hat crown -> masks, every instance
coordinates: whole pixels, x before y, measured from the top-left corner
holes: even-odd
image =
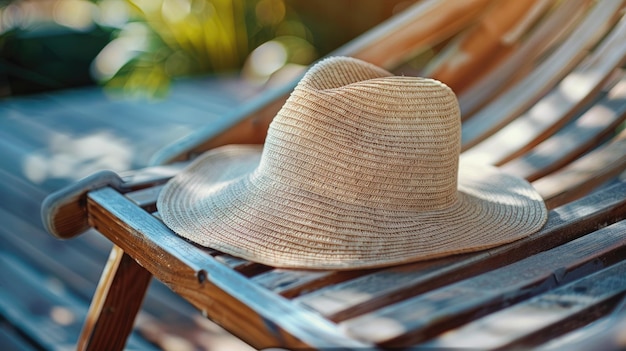
[[[394,76],[378,67],[347,58],[322,61],[307,73],[270,125],[261,161],[254,176],[279,187],[297,189],[350,204],[394,210],[426,211],[444,208],[453,205],[457,196],[457,179],[461,129],[458,102],[452,90],[436,80],[413,77]]]

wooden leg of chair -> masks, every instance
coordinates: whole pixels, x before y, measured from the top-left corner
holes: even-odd
[[[140,308],[152,275],[119,247],[113,246],[107,264],[102,274],[78,342],[77,350],[122,350],[132,329],[136,315]]]

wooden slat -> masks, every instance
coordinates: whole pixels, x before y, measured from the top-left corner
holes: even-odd
[[[198,249],[202,251],[205,255],[213,256],[217,261],[242,274],[249,277],[259,274],[266,271],[271,268],[266,266],[242,259],[223,253],[211,248],[201,246],[192,242],[188,242],[193,245]],[[151,215],[161,222],[163,221],[158,212],[153,212]],[[155,198],[150,202],[148,202],[148,207],[154,206]],[[126,197],[133,201],[132,193],[127,193]]]
[[[258,283],[284,295],[292,297],[298,295],[301,290],[311,290],[329,283],[330,281],[337,283],[348,279],[354,277],[355,273],[348,274],[336,272],[313,272],[284,270],[271,270],[255,279]],[[127,194],[130,198],[141,197],[140,206],[154,206],[158,190],[150,188]],[[225,255],[226,260],[233,263],[228,263],[228,265],[235,269],[249,263],[245,261],[236,259],[229,256]],[[623,99],[620,98],[619,87],[610,94],[611,99],[615,99],[623,104]]]
[[[463,124],[462,137],[463,150],[468,149],[491,135],[522,113],[536,102],[549,90],[558,83],[560,79],[570,71],[605,34],[619,17],[619,10],[624,3],[620,0],[609,0],[595,5],[585,19],[559,47],[550,56],[523,79],[513,87],[473,116]]]
[[[360,275],[366,274],[366,271],[353,272],[325,271],[309,271],[276,269],[221,253],[215,250],[197,245],[198,248],[202,250],[208,255],[214,256],[218,261],[239,272],[251,278],[256,283],[286,297],[294,297],[304,290],[309,290],[332,282],[337,283],[354,277]],[[138,206],[149,212],[154,211],[158,195],[163,186],[154,186],[154,187],[138,190],[124,194],[128,199]],[[161,221],[161,219],[157,212],[151,214]]]
[[[529,73],[548,52],[563,41],[572,31],[593,4],[593,1],[581,0],[576,0],[565,3],[559,2],[546,19],[542,20],[514,52],[503,62],[484,75],[476,78],[470,89],[458,93],[459,103],[463,119],[469,118],[479,109],[495,97],[503,93],[514,83]]]
[[[301,294],[305,294],[330,285],[340,283],[372,272],[368,270],[348,271],[323,271],[305,270],[283,269],[272,269],[251,279],[257,284],[285,297],[294,298]]]
[[[445,82],[457,95],[464,91],[479,77],[485,74],[517,49],[520,43],[536,22],[555,2],[551,0],[533,0],[529,1],[503,1],[495,3],[485,9],[478,22],[468,30],[457,36],[432,60],[427,65],[422,74]],[[571,4],[571,7],[576,8],[580,4]]]
[[[584,153],[595,147],[605,138],[615,131],[618,126],[626,119],[626,76],[622,75],[622,79],[605,94],[586,111],[572,123],[565,126],[552,136],[536,146],[528,153],[511,161],[506,163],[500,167],[505,172],[517,175],[530,181],[534,181],[566,165]]]
[[[575,330],[564,335],[553,339],[535,348],[538,351],[556,350],[571,351],[585,351],[592,350],[617,351],[624,350],[626,346],[626,341],[623,336],[626,329],[626,298],[619,303],[609,315],[598,320],[582,328]]]
[[[248,276],[252,276],[262,273],[259,277],[255,278],[254,281],[279,293],[284,296],[293,297],[298,296],[302,290],[315,290],[331,283],[338,283],[358,276],[367,274],[367,271],[345,273],[328,271],[315,271],[311,272],[296,270],[271,270],[269,267],[260,265],[244,260],[239,259],[228,255],[218,254],[215,250],[200,248],[210,255],[215,256],[221,262],[232,268],[241,272]],[[154,206],[159,188],[152,190],[148,189],[126,194],[132,199],[138,196],[142,198],[141,203],[150,207]],[[408,279],[404,284],[420,284],[424,286],[423,278],[417,278],[417,282],[413,282],[419,275],[416,276]],[[397,280],[394,286],[402,287],[402,279],[391,274],[386,279]],[[360,300],[352,298],[351,302],[355,303]],[[376,279],[381,279],[376,277],[371,284],[375,284]],[[383,290],[377,293],[387,294]],[[552,231],[548,231],[545,235],[549,235]],[[442,265],[447,265],[450,263],[446,262]],[[415,271],[417,267],[412,267]],[[385,273],[379,273],[381,276]]]
[[[208,255],[215,257],[218,261],[239,272],[249,277],[262,273],[270,269],[269,267],[225,254],[210,248],[206,248],[196,245],[199,249],[204,251]],[[151,187],[125,193],[125,197],[127,198],[136,205],[148,212],[153,212],[153,216],[158,219],[161,220],[160,216],[155,211],[157,210],[156,203],[158,196],[164,185],[157,185]]]
[[[117,188],[121,187],[122,182],[118,174],[112,171],[100,171],[89,176],[69,186],[47,196],[42,203],[42,218],[44,227],[49,232],[59,238],[68,239],[76,236],[84,232],[90,228],[87,218],[85,195],[91,190],[110,185]]]
[[[86,309],[104,262],[101,258],[103,243],[111,244],[99,234],[91,234],[69,242],[60,242],[41,230],[39,211],[41,201],[50,191],[66,185],[75,174],[71,174],[68,178],[59,176],[50,168],[41,169],[42,174],[49,176],[41,183],[35,178],[27,178],[30,162],[36,155],[45,158],[43,164],[60,165],[51,161],[57,153],[46,148],[57,145],[49,141],[59,137],[69,139],[83,137],[74,131],[91,126],[97,128],[100,116],[97,112],[92,116],[75,112],[68,104],[80,101],[79,109],[96,111],[104,104],[111,103],[119,108],[127,103],[142,105],[136,109],[128,109],[127,114],[118,114],[112,118],[104,113],[102,118],[111,120],[111,124],[101,123],[110,129],[111,136],[121,133],[115,126],[123,123],[124,118],[138,112],[153,123],[157,117],[149,113],[151,109],[168,106],[158,120],[184,121],[175,113],[166,117],[167,111],[181,111],[170,103],[128,102],[120,103],[108,101],[101,96],[77,92],[58,92],[66,95],[58,101],[37,97],[11,98],[0,103],[0,148],[2,152],[0,159],[0,197],[4,200],[0,206],[2,249],[7,250],[30,271],[36,271],[43,278],[35,285],[22,285],[19,279],[14,283],[22,289],[14,294],[6,302],[14,304],[16,313],[11,315],[10,322],[22,327],[20,319],[27,319],[33,316],[31,309],[52,309],[58,300],[46,298],[40,291],[50,288],[69,292]],[[149,328],[161,327],[161,333],[155,341],[165,346],[183,335],[190,335],[189,341],[198,348],[207,344],[201,332],[216,333],[216,327],[196,322],[197,311],[162,285],[154,284],[144,306],[147,312],[143,316],[157,321],[150,323]],[[45,323],[38,321],[25,329],[19,328],[24,334],[33,333],[49,334],[50,330]],[[42,344],[42,337],[34,336],[34,341],[43,349],[63,348],[63,344]],[[132,349],[146,349],[136,344],[134,335],[129,343]],[[194,95],[195,99],[208,101],[211,97],[202,96],[202,92]],[[23,295],[27,303],[24,308],[16,302]],[[144,140],[156,148],[160,144],[149,138]],[[145,331],[147,326],[142,323],[136,330]],[[203,119],[207,116],[207,111],[198,111]],[[172,333],[173,328],[186,329],[182,332]],[[132,140],[132,146],[140,144],[142,140]],[[29,294],[42,296],[30,299]],[[163,328],[168,323],[173,327]],[[84,163],[91,166],[95,162]],[[141,180],[145,185],[149,180]],[[98,112],[107,111],[106,107]]]
[[[54,280],[56,288],[70,291],[80,299],[86,311],[111,247],[111,243],[99,233],[92,231],[70,241],[59,241],[31,224],[0,209],[0,219],[3,224],[0,228],[0,235],[3,239],[2,248],[24,261],[33,269],[49,275]],[[186,338],[186,343],[201,348],[213,344],[204,337],[208,334],[215,335],[214,343],[223,339],[225,332],[220,333],[218,328],[210,322],[198,324],[198,311],[160,282],[154,280],[142,305],[142,311],[135,326],[135,334],[139,333],[151,342],[166,348],[171,341],[180,338]],[[54,300],[41,299],[39,304],[43,309],[47,303],[53,306]]]
[[[88,205],[88,212],[79,213],[83,220],[88,213],[91,222],[109,238],[123,247],[151,272],[160,274],[165,283],[191,302],[203,312],[257,347],[283,346],[294,347],[312,346],[321,347],[327,346],[368,347],[371,343],[351,340],[342,332],[352,328],[357,316],[377,313],[372,311],[382,306],[418,299],[417,295],[471,277],[576,238],[603,225],[623,218],[626,195],[623,186],[585,199],[573,206],[568,205],[551,212],[550,222],[544,231],[518,243],[476,254],[457,256],[431,262],[347,274],[324,271],[277,270],[198,247],[174,235],[155,217],[148,213],[156,210],[154,199],[159,190],[158,185],[170,177],[157,174],[157,180],[142,181],[140,175],[130,175],[131,179],[122,179],[118,191],[98,185],[99,190],[91,191],[89,202],[83,202],[85,192],[75,199],[81,209]],[[279,99],[262,106],[266,109],[242,123],[243,127],[230,129],[224,134],[198,142],[193,140],[180,149],[180,154],[191,155],[205,147],[213,147],[225,142],[261,142],[267,123],[273,116],[272,109],[280,106]],[[623,251],[607,244],[605,253],[589,254],[585,262],[597,257],[613,263],[614,255],[623,255]],[[469,25],[483,9],[475,8],[462,16],[463,26]],[[445,329],[457,322],[442,321],[427,327],[427,333],[434,333],[441,328]],[[409,332],[408,340],[418,340],[420,332],[418,327]],[[491,310],[499,309],[497,302],[487,304]],[[218,123],[216,130],[232,125]],[[338,330],[334,321],[344,321]],[[376,55],[386,54],[378,46]],[[513,301],[527,297],[523,295],[514,296]],[[444,4],[438,1],[429,1],[424,4]],[[540,292],[545,286],[540,286],[532,292]],[[462,25],[451,23],[459,31]],[[392,337],[389,343],[403,339]],[[137,185],[128,188],[128,182]],[[565,225],[572,217],[577,219]],[[292,302],[284,297],[295,298]],[[526,340],[526,336],[516,338]]]
[[[509,265],[432,291],[341,323],[342,328],[358,339],[388,345],[406,345],[413,342],[419,342],[447,329],[454,327],[512,304],[574,280],[581,276],[600,269],[598,262],[609,265],[622,259],[626,253],[626,238],[623,234],[626,229],[626,221],[622,221],[552,249],[518,261]],[[385,321],[394,321],[388,324]]]
[[[523,114],[488,138],[465,151],[464,156],[481,163],[500,165],[518,156],[527,151],[560,128],[572,118],[580,108],[589,102],[602,87],[616,69],[626,62],[626,16],[592,54],[560,82],[556,88],[539,101],[527,112]]]
[[[156,205],[156,201],[161,190],[163,189],[164,185],[157,185],[151,187],[130,192],[124,195],[136,205],[142,208],[148,212],[153,212],[157,211]]]
[[[355,40],[341,47],[330,54],[332,56],[352,56],[388,69],[396,66],[410,57],[441,42],[457,33],[475,21],[493,1],[489,0],[475,0],[451,2],[443,0],[424,0],[418,2],[410,8],[395,16],[392,20],[388,21],[361,35]]]
[[[576,238],[598,228],[599,223],[612,223],[626,217],[626,184],[619,184],[605,190],[551,211],[545,227],[539,232],[513,243],[476,253],[450,257],[380,270],[356,279],[328,286],[298,297],[294,301],[317,311],[335,321],[340,321],[369,312],[386,305],[479,273],[514,262],[529,255],[540,252]]]
[[[626,293],[626,260],[612,266],[563,286],[539,295],[521,303],[479,319],[454,330],[448,331],[435,339],[419,345],[420,348],[428,349],[449,348],[467,348],[484,350],[493,349],[529,348],[543,343],[595,320],[611,311],[617,303]]]
[[[189,161],[185,161],[181,162],[178,162],[165,165],[147,167],[136,170],[124,172],[120,172],[119,175],[124,185],[122,189],[119,189],[126,192],[144,188],[153,185],[163,184],[178,173],[189,164]]]
[[[133,258],[124,253],[119,247],[114,245],[97,288],[96,293],[91,303],[77,346],[77,350],[122,350],[130,333],[151,279],[151,274],[135,262]]]
[[[552,208],[571,201],[585,195],[601,184],[623,172],[626,167],[626,129],[624,129],[607,144],[589,153],[557,171],[531,183],[544,199],[547,207]]]

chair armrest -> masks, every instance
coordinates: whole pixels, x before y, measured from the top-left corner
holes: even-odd
[[[41,215],[43,224],[45,229],[56,237],[63,239],[70,239],[82,233],[90,228],[87,217],[86,198],[87,193],[92,190],[108,186],[118,189],[122,187],[123,180],[117,173],[107,170],[103,170],[86,177],[79,181],[74,183],[51,194],[44,199],[41,209]]]
[[[55,236],[62,239],[70,239],[80,234],[90,228],[87,218],[87,209],[86,205],[88,192],[108,186],[124,193],[164,183],[166,182],[188,164],[188,162],[178,162],[163,166],[154,166],[118,174],[110,170],[103,170],[86,177],[81,180],[55,192],[47,196],[42,203],[41,212],[42,221],[46,230]]]

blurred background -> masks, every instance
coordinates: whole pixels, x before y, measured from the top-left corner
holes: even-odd
[[[172,80],[183,77],[235,73],[255,84],[265,85],[270,77],[299,73],[302,68],[414,2],[405,0],[332,0],[313,1],[279,0],[0,0],[0,97],[12,96],[73,87],[98,84],[127,96],[165,97]]]

